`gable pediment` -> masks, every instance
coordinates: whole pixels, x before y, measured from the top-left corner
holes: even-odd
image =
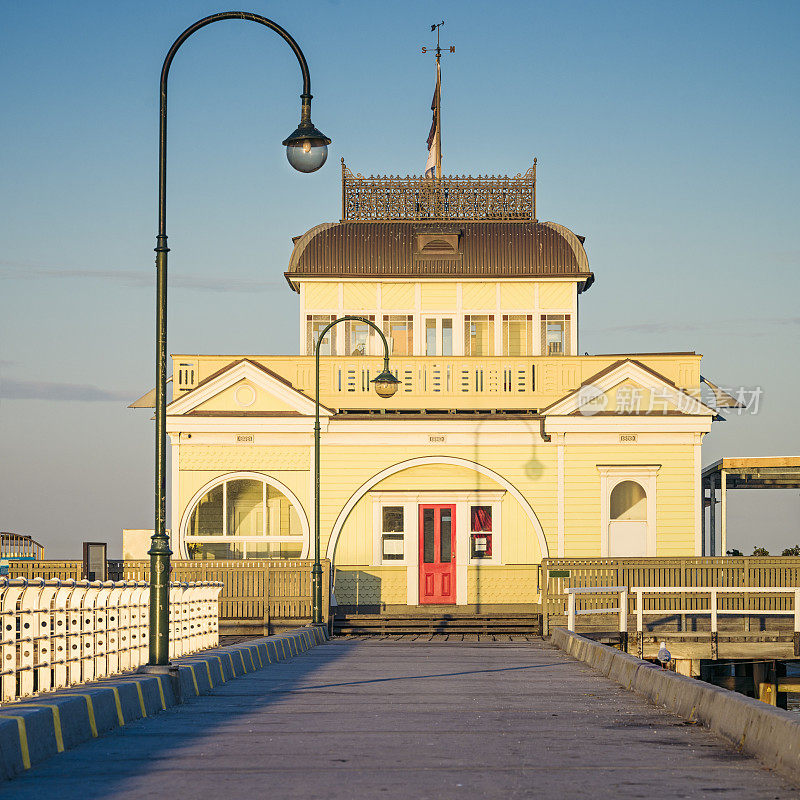
[[[296,388],[282,377],[246,358],[230,365],[185,394],[173,400],[167,407],[167,415],[248,415],[257,414],[267,416],[313,416],[315,412],[315,401]],[[332,410],[320,405],[320,416],[332,416]]]
[[[588,379],[578,388],[541,411],[543,415],[552,416],[612,414],[621,416],[664,415],[714,416],[716,412],[700,400],[699,389],[696,396],[678,387],[665,377],[634,360],[627,359],[616,364]]]

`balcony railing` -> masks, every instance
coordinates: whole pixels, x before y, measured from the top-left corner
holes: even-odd
[[[378,403],[370,382],[382,369],[382,359],[374,357],[325,357],[321,358],[320,395],[322,403],[335,409],[362,410],[382,409],[387,410],[531,410],[544,408],[580,386],[595,375],[625,357],[609,355],[604,356],[468,357],[392,357],[390,368],[401,382],[400,390],[391,400]],[[698,391],[700,356],[690,353],[634,356],[641,362],[682,388]],[[313,357],[277,356],[249,356],[251,360],[263,365],[288,381],[297,389],[313,398],[315,390],[315,367]],[[174,356],[176,396],[189,391],[200,381],[238,360],[236,356]],[[191,363],[191,369],[180,366]]]

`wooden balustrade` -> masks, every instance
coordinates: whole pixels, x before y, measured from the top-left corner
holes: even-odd
[[[194,561],[172,559],[171,581],[221,581],[224,587],[220,597],[220,621],[262,621],[267,624],[272,620],[309,621],[312,615],[311,580],[313,560]],[[41,561],[11,562],[10,577],[78,579],[82,577],[82,561]],[[118,580],[149,580],[150,561],[109,561],[109,576]],[[323,560],[323,620],[329,616],[329,585],[330,563]]]

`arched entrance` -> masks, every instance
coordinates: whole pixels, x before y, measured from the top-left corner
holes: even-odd
[[[363,483],[345,503],[334,522],[326,553],[333,565],[337,601],[344,605],[388,605],[506,603],[535,601],[537,564],[549,553],[543,529],[531,505],[511,481],[490,468],[468,459],[451,456],[427,456],[405,460],[382,470]]]

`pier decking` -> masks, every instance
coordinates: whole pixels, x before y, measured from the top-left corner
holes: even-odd
[[[214,693],[61,755],[1,788],[0,797],[57,796],[62,800],[99,798],[206,797],[223,791],[230,797],[419,798],[600,797],[704,797],[724,791],[729,798],[795,798],[797,790],[753,759],[741,755],[716,736],[647,703],[543,641],[494,643],[425,639],[415,641],[335,640],[293,659],[214,688]]]

